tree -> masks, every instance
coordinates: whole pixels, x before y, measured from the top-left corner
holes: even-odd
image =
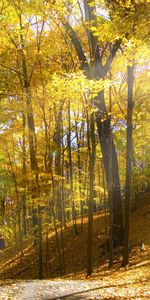
[[[66,29],[75,48],[80,62],[81,68],[85,73],[88,78],[96,80],[103,79],[105,78],[111,67],[112,62],[119,48],[121,43],[121,39],[118,39],[112,43],[108,45],[103,50],[100,46],[97,36],[94,35],[91,28],[89,24],[97,28],[97,17],[95,12],[96,8],[92,1],[84,1],[84,6],[85,22],[89,25],[85,27],[88,41],[90,57],[89,64],[87,58],[81,45],[81,43],[75,31],[68,21],[63,19],[63,24]],[[108,160],[109,154],[109,135],[111,135],[110,126],[110,117],[108,114],[104,97],[104,92],[103,90],[99,92],[98,96],[94,98],[94,104],[97,110],[96,113],[96,121],[98,129],[99,137],[106,175],[107,185],[110,186],[109,178],[109,164]],[[123,238],[123,225],[122,212],[121,199],[120,186],[118,165],[116,149],[112,137],[112,163],[113,167],[112,182],[113,218],[113,238],[117,240],[118,245],[122,244]],[[103,61],[106,48],[109,55],[108,54],[105,64]]]
[[[123,266],[127,265],[129,261],[128,247],[129,243],[129,220],[130,204],[131,190],[131,186],[132,158],[132,122],[133,102],[133,72],[134,68],[132,64],[131,66],[128,66],[128,93],[127,122],[127,143],[126,162],[126,174],[125,193],[125,224],[124,243],[124,247]]]

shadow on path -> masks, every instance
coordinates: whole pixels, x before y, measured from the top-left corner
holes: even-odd
[[[91,292],[97,290],[112,288],[120,288],[126,286],[137,284],[141,284],[150,281],[150,278],[147,279],[138,281],[136,281],[127,283],[119,285],[109,285],[103,286],[92,288],[87,289],[85,290],[72,293],[61,296],[47,298],[44,300],[61,300],[59,299],[65,300],[72,299],[70,300],[85,299],[90,300],[89,295],[83,295],[83,294]],[[139,296],[142,298],[146,299],[145,296]],[[137,299],[134,296],[130,298],[133,299]],[[115,299],[114,298],[114,297],[110,297],[109,299]],[[108,299],[108,298],[102,298],[104,299]],[[121,300],[121,298],[123,299],[123,297],[120,297]],[[125,300],[127,298],[125,297],[124,297]],[[93,299],[93,297],[91,296],[92,298],[90,299]],[[119,300],[119,297],[118,298]]]

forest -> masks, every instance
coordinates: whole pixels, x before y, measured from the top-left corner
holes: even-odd
[[[87,279],[97,272],[101,275],[100,266],[105,266],[109,273],[117,265],[126,270],[130,265],[133,257],[142,259],[150,253],[149,217],[150,169],[150,59],[150,5],[149,0],[15,0],[0,0],[0,7],[0,279],[44,279],[83,275]],[[132,299],[130,298],[91,298],[95,299]]]

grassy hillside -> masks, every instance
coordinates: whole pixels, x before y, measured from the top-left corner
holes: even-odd
[[[150,235],[149,231],[150,225],[150,202],[149,200],[150,194],[147,193],[142,197],[141,202],[137,210],[131,213],[130,222],[130,244],[131,248],[130,257],[130,268],[133,269],[134,267],[141,266],[144,277],[148,271],[148,268],[150,264]],[[24,255],[21,262],[19,248],[17,245],[4,250],[0,257],[0,279],[7,278],[12,279],[33,279],[38,278],[38,249],[34,242],[32,237],[24,242],[23,251]],[[68,223],[66,229],[63,229],[63,235],[62,233],[64,247],[65,267],[66,270],[65,277],[70,278],[85,278],[86,270],[86,259],[87,225],[87,219],[85,216],[81,233],[81,221],[79,218],[77,222],[78,230],[78,236],[73,239],[73,233],[72,224]],[[104,226],[105,222],[104,213],[100,213],[94,216],[94,225],[93,254],[94,272],[92,277],[94,278],[101,275],[112,274],[108,267],[108,259],[101,255],[101,251],[100,247],[104,240]],[[58,251],[56,245],[56,238],[54,233],[48,235],[48,241],[44,236],[43,243],[43,277],[48,278],[61,277]],[[115,257],[113,270],[118,271],[121,265],[121,249],[120,252],[115,253]],[[141,250],[141,241],[144,241],[144,251]],[[61,233],[59,229],[58,234],[60,239]]]

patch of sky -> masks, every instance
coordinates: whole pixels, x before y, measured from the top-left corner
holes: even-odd
[[[4,123],[2,124],[0,124],[0,134],[3,134],[4,131],[7,130],[12,126],[13,122],[12,120],[8,120],[10,121],[6,121],[4,125]]]
[[[113,131],[116,131],[114,132],[119,131],[120,131],[122,127],[123,128],[126,129],[127,127],[126,121],[124,120],[120,120],[122,119],[118,120],[114,127],[113,126]]]

